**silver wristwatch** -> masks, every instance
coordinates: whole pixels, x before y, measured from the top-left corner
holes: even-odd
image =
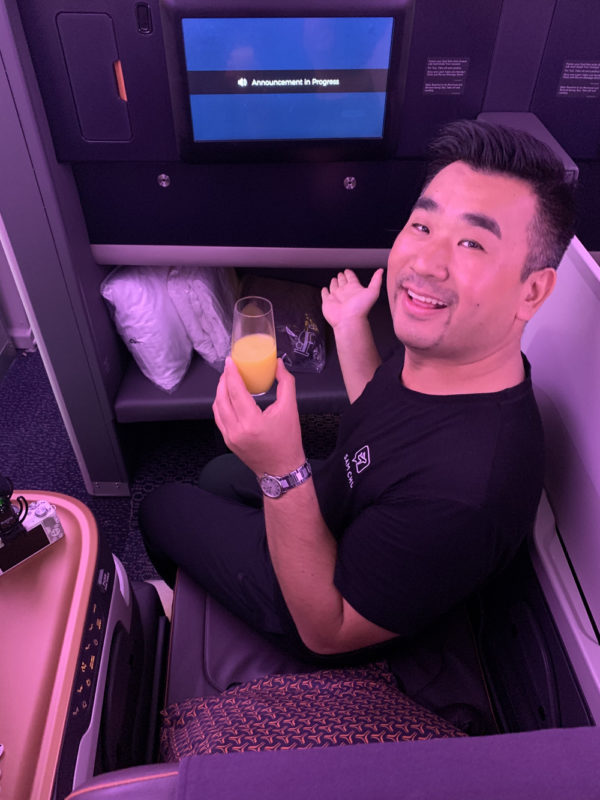
[[[265,473],[258,480],[262,492],[266,497],[275,499],[278,498],[291,489],[301,485],[311,476],[312,472],[309,462],[307,460],[305,463],[285,476],[276,476]]]

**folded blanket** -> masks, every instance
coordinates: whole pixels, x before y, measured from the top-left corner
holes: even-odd
[[[168,278],[168,293],[180,317],[195,350],[215,369],[222,370],[225,358],[230,351],[233,308],[238,296],[238,284],[234,269],[191,266],[171,267]]]

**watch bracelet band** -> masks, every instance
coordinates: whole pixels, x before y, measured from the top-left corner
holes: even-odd
[[[311,476],[312,470],[307,459],[300,467],[283,476],[277,476],[282,483],[285,482],[282,490],[286,491],[302,484]]]

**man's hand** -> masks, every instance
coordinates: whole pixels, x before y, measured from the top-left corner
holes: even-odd
[[[373,275],[367,287],[363,287],[353,270],[347,269],[331,280],[329,288],[322,288],[322,308],[323,314],[328,323],[335,329],[337,326],[356,319],[365,319],[378,297],[381,289],[383,269],[378,269]]]
[[[295,390],[295,378],[285,369],[282,360],[278,359],[276,377],[278,383],[275,402],[262,411],[247,390],[234,362],[229,357],[219,382],[213,407],[214,417],[228,447],[258,476],[265,472],[277,475],[284,475],[297,468],[305,461]]]
[[[324,317],[333,328],[337,352],[347,394],[351,404],[357,399],[373,376],[381,360],[373,336],[367,315],[378,298],[382,282],[383,270],[379,269],[374,273],[367,287],[363,287],[353,270],[347,269],[331,280],[329,288],[322,289],[322,308]]]

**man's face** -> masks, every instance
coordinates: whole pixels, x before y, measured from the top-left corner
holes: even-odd
[[[407,223],[396,239],[388,259],[387,286],[395,333],[408,349],[432,357],[463,364],[473,363],[505,348],[512,348],[519,342],[524,322],[519,315],[526,287],[520,278],[528,250],[528,229],[536,213],[537,201],[532,189],[525,182],[509,176],[477,172],[462,162],[454,162],[437,174],[418,200]]]

